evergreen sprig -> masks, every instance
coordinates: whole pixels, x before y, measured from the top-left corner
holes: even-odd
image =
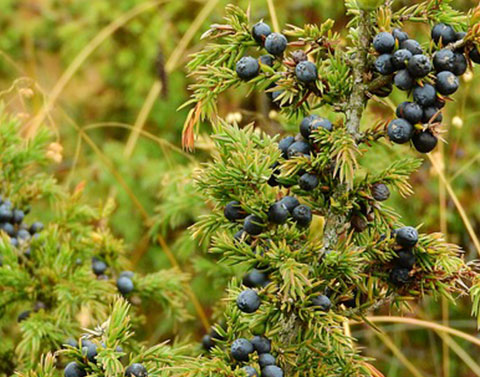
[[[86,204],[82,196],[83,186],[78,186],[72,193],[58,185],[50,174],[46,172],[50,139],[48,132],[42,131],[29,141],[22,138],[18,121],[1,110],[0,142],[4,145],[0,153],[0,161],[2,180],[1,191],[2,211],[10,209],[19,216],[33,207],[33,217],[37,212],[35,206],[43,199],[51,200],[45,204],[51,209],[48,223],[44,228],[36,221],[36,232],[21,219],[9,227],[2,223],[0,239],[0,327],[9,341],[2,342],[0,349],[0,372],[10,376],[14,371],[49,376],[53,360],[51,356],[41,357],[59,348],[69,337],[78,335],[83,327],[93,322],[104,321],[110,313],[111,305],[119,300],[116,280],[120,273],[128,269],[127,250],[123,242],[114,236],[108,226],[108,220],[115,207],[112,201],[96,207]],[[183,288],[189,276],[174,269],[148,275],[133,274],[133,291],[125,295],[133,302],[137,303],[135,310],[141,315],[141,303],[146,305],[158,304],[178,322],[189,318],[185,305],[187,299]],[[113,319],[117,333],[111,333],[107,345],[128,338],[129,329],[121,326],[114,314]],[[118,367],[115,355],[106,353],[104,357],[108,375],[114,375]],[[97,260],[105,264],[106,271],[96,272],[93,267]],[[43,372],[33,369],[39,362],[43,362]],[[141,322],[137,320],[134,326],[140,326]]]
[[[451,1],[427,1],[394,12],[391,1],[369,0],[347,0],[346,7],[350,18],[346,38],[332,32],[333,22],[329,20],[320,26],[290,27],[285,33],[291,38],[288,48],[301,48],[290,53],[284,52],[271,68],[261,67],[257,75],[244,83],[250,91],[265,88],[261,83],[270,80],[269,93],[275,106],[288,118],[308,114],[301,122],[299,135],[277,140],[248,125],[243,128],[223,122],[216,113],[212,113],[215,148],[212,161],[204,165],[195,175],[196,187],[213,209],[192,227],[194,236],[202,241],[211,240],[210,252],[219,255],[222,262],[248,271],[261,271],[267,281],[252,287],[248,273],[241,282],[234,278],[228,290],[223,325],[211,349],[211,358],[200,358],[199,375],[227,374],[246,364],[228,349],[238,339],[261,335],[271,340],[276,360],[286,375],[345,376],[370,376],[376,373],[370,362],[353,345],[353,340],[343,331],[343,324],[350,320],[366,321],[368,312],[387,305],[397,309],[408,309],[411,301],[428,296],[452,299],[470,293],[474,305],[473,314],[479,315],[478,269],[475,264],[467,264],[459,247],[448,243],[440,233],[418,234],[418,229],[404,226],[398,213],[381,203],[389,197],[391,187],[404,197],[414,194],[409,177],[420,167],[422,160],[415,158],[399,158],[388,166],[369,167],[363,159],[382,143],[388,128],[384,122],[363,128],[363,113],[373,95],[383,96],[391,91],[393,76],[379,77],[374,68],[374,49],[370,48],[375,34],[401,26],[406,21],[419,21],[430,24],[444,22],[461,30],[467,29],[467,20],[472,17],[453,9]],[[224,72],[210,71],[215,78],[202,74],[208,70],[199,61],[215,54],[207,49],[195,55],[193,75],[197,80],[190,105],[195,105],[186,124],[191,148],[195,124],[204,117],[203,109],[215,110],[210,103],[219,92],[204,103],[197,97],[217,79],[217,88],[231,87],[241,75],[234,66],[249,48],[263,45],[250,40],[224,58]],[[302,226],[292,212],[279,220],[283,203],[295,201],[292,196],[299,200],[295,205],[311,212],[309,226]],[[306,60],[317,68],[311,83],[305,84],[303,75],[295,70]],[[445,47],[473,49],[474,25],[460,40]],[[241,30],[246,40],[252,27],[246,15],[243,25],[224,26],[226,36]],[[436,129],[430,124],[413,129],[413,133]],[[258,369],[257,356],[251,356],[247,363]],[[330,112],[327,119],[312,111],[322,108],[324,113]],[[434,83],[435,76],[431,75],[421,83]],[[252,309],[242,300],[252,296]],[[432,42],[427,50],[433,54],[434,47]]]

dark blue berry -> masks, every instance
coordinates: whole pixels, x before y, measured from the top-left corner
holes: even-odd
[[[248,289],[241,292],[238,296],[236,302],[238,307],[242,312],[247,313],[253,313],[261,306],[261,301],[259,296],[257,292],[251,289]]]
[[[396,257],[393,261],[396,267],[405,268],[409,270],[411,270],[413,267],[416,261],[416,259],[414,255],[411,251],[407,250],[402,250],[398,252],[397,253],[398,257]]]
[[[23,211],[18,209],[14,209],[12,212],[12,222],[15,224],[19,224],[23,222],[25,215]]]
[[[97,349],[97,345],[92,342],[88,342],[86,345],[82,345],[82,352],[87,358],[90,362],[94,363],[98,354]]]
[[[417,244],[418,240],[418,232],[415,227],[408,226],[406,226],[396,230],[396,241],[398,245],[408,248],[413,247]]]
[[[250,288],[261,287],[265,286],[268,282],[268,278],[267,274],[257,269],[253,269],[247,273],[243,278],[243,284],[248,287]]]
[[[273,55],[278,56],[282,55],[285,50],[287,46],[287,40],[285,36],[279,33],[272,33],[267,36],[267,37],[265,41],[265,48],[269,53]]]
[[[300,205],[296,207],[295,207],[293,211],[292,212],[292,216],[299,226],[304,227],[305,227],[309,226],[312,220],[312,213],[310,207],[309,207],[305,205]]]
[[[378,53],[383,54],[392,52],[395,46],[395,39],[392,34],[385,32],[381,32],[375,36],[373,40],[373,45],[375,49]]]
[[[259,59],[261,64],[266,65],[270,67],[273,67],[274,63],[274,58],[270,55],[261,55]]]
[[[132,281],[129,277],[124,276],[117,278],[117,287],[120,292],[122,295],[126,295],[130,293],[134,290],[134,285]]]
[[[290,213],[289,212],[287,208],[284,204],[280,202],[276,202],[269,208],[268,217],[269,221],[270,221],[276,224],[284,224],[287,220]]]
[[[84,368],[76,362],[71,362],[65,367],[64,372],[64,376],[67,377],[82,377],[86,376],[86,372]]]
[[[15,236],[16,233],[14,225],[11,224],[11,223],[5,222],[7,223],[1,223],[0,226],[0,230],[2,230],[6,233],[11,237]]]
[[[244,56],[238,61],[236,65],[236,72],[239,78],[243,80],[247,81],[254,78],[259,74],[260,68],[258,61],[252,57],[248,56]]]
[[[11,209],[10,209],[5,203],[0,206],[0,222],[11,222],[12,220],[13,214]]]
[[[243,230],[247,233],[251,235],[258,235],[262,233],[264,229],[264,225],[262,219],[257,216],[254,215],[250,215],[246,217],[244,221]]]
[[[289,157],[287,152],[289,147],[295,142],[295,138],[293,136],[289,136],[280,140],[278,144],[279,149],[282,151],[282,156],[285,158]]]
[[[413,97],[416,103],[423,107],[428,107],[434,105],[436,100],[436,91],[434,87],[432,85],[428,84],[424,84],[423,86],[418,86],[414,89],[413,93]]]
[[[137,363],[133,363],[135,364],[132,364],[126,369],[125,374],[126,377],[147,377],[148,375],[147,369],[141,364]]]
[[[232,343],[231,348],[231,353],[233,358],[238,361],[248,361],[249,359],[249,355],[254,352],[254,350],[253,346],[249,340],[243,338],[239,338]]]
[[[392,55],[390,54],[381,54],[376,60],[374,64],[375,66],[376,71],[383,75],[388,75],[392,74],[395,70],[393,63]]]
[[[427,108],[425,108],[423,114],[422,122],[425,123],[440,123],[443,119],[443,117],[439,109],[433,106]]]
[[[423,153],[428,153],[432,151],[436,146],[438,142],[437,137],[433,135],[430,131],[426,130],[416,134],[412,136],[412,141],[415,148],[418,152]]]
[[[399,118],[392,121],[389,125],[387,131],[389,137],[392,142],[399,144],[403,144],[408,142],[411,138],[413,134],[414,128],[406,119]]]
[[[297,141],[290,145],[290,146],[287,151],[288,156],[289,158],[297,156],[301,156],[310,154],[311,150],[311,148],[310,144],[304,141]]]
[[[314,114],[310,114],[312,115],[309,115],[303,119],[300,125],[300,132],[305,139],[308,139],[310,135],[311,131],[311,122],[314,120],[319,118],[319,116]]]
[[[306,173],[300,177],[298,182],[301,189],[308,191],[310,191],[314,189],[318,186],[319,182],[319,180],[317,176],[312,174]]]
[[[35,234],[41,232],[44,228],[44,227],[43,223],[39,222],[33,222],[29,230],[31,234]]]
[[[263,45],[264,42],[267,36],[271,34],[271,29],[269,25],[263,22],[258,22],[253,26],[252,31],[252,35],[256,42]]]
[[[270,365],[274,365],[276,364],[276,360],[274,356],[269,353],[263,353],[259,355],[259,361],[258,359],[259,364],[262,369]]]
[[[231,201],[225,206],[224,213],[225,217],[230,221],[234,221],[242,219],[246,217],[246,213],[245,212],[242,208],[240,203],[237,201]]]
[[[467,70],[468,66],[467,61],[463,53],[459,52],[455,52],[454,57],[454,62],[452,72],[457,76],[462,76]]]
[[[390,279],[393,284],[397,286],[401,286],[406,284],[409,280],[409,270],[405,268],[395,268],[391,271],[390,275]]]
[[[401,49],[406,49],[412,53],[412,55],[422,54],[423,52],[423,50],[421,46],[418,41],[411,39],[407,39],[401,43]]]
[[[436,52],[433,59],[433,64],[437,72],[446,71],[452,71],[454,66],[455,60],[455,54],[452,50],[444,48]]]
[[[256,369],[250,366],[245,366],[242,368],[246,373],[247,377],[258,377],[258,373],[257,373]]]
[[[472,61],[477,64],[480,64],[480,52],[476,46],[469,52],[469,56]]]
[[[387,200],[390,196],[390,191],[387,185],[386,185],[382,183],[377,183],[372,185],[371,189],[372,197],[377,201],[383,201]]]
[[[427,76],[432,70],[432,66],[429,57],[425,55],[421,54],[417,54],[412,56],[408,63],[407,67],[408,71],[412,77],[417,78],[421,78]]]
[[[442,23],[440,23],[435,25],[432,29],[431,33],[431,37],[438,46],[441,40],[443,46],[445,46],[456,41],[457,37],[455,30],[449,25]]]
[[[414,102],[404,102],[397,107],[396,115],[400,118],[403,118],[413,125],[421,122],[423,115],[423,111],[422,107],[418,104]]]
[[[274,169],[272,173],[267,182],[267,184],[271,186],[271,187],[275,187],[279,185],[281,183],[279,183],[277,178],[281,171],[279,168],[275,168],[280,165],[279,164],[278,161],[271,166],[272,169]]]
[[[313,306],[317,307],[321,310],[327,312],[331,309],[332,304],[330,298],[325,295],[318,295],[312,299]]]
[[[212,338],[209,334],[207,334],[203,336],[202,341],[202,346],[206,351],[210,351],[215,345],[215,344]]]
[[[312,62],[308,61],[303,61],[299,63],[298,63],[295,69],[296,76],[299,81],[307,84],[316,81],[318,74],[316,65]]]
[[[393,37],[398,41],[399,45],[400,45],[405,41],[409,39],[408,34],[400,29],[398,28],[394,28],[392,32]]]
[[[262,369],[262,377],[284,377],[284,373],[282,369],[279,367],[274,365],[270,365]]]
[[[94,260],[92,263],[92,269],[95,275],[99,276],[100,275],[104,274],[107,268],[107,264],[103,261],[99,260]]]
[[[251,342],[254,348],[258,353],[258,354],[262,354],[269,353],[271,350],[271,341],[266,338],[262,336],[256,336],[252,338]]]
[[[394,77],[394,82],[395,86],[402,90],[406,91],[412,89],[415,83],[414,79],[406,69],[403,69],[396,73]]]
[[[23,229],[19,229],[16,236],[19,241],[28,241],[31,237],[30,233],[27,230]]]
[[[282,203],[286,206],[290,213],[292,213],[295,208],[300,205],[300,203],[297,198],[290,196],[285,196],[279,201]]]
[[[392,57],[392,63],[396,71],[397,70],[405,69],[409,60],[410,60],[413,55],[412,54],[409,50],[405,49],[400,49],[395,52]]]
[[[300,132],[303,137],[308,140],[311,134],[312,130],[322,127],[331,130],[332,126],[331,122],[324,118],[322,118],[314,114],[308,116],[303,119],[300,125]]]
[[[458,77],[453,73],[448,71],[438,72],[436,83],[436,89],[440,94],[445,95],[450,95],[454,93],[458,90],[460,83]]]
[[[31,314],[31,311],[27,310],[20,313],[17,318],[17,322],[21,322],[29,318]]]

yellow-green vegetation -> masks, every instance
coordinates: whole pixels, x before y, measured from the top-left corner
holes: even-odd
[[[475,0],[388,0],[384,1],[266,0],[260,2],[216,0],[94,0],[0,0],[0,197],[0,376],[60,376],[72,360],[88,366],[85,373],[98,376],[142,375],[141,363],[151,376],[246,376],[243,366],[253,365],[263,377],[256,353],[247,364],[231,355],[230,348],[237,338],[265,335],[272,340],[273,354],[287,376],[480,376],[478,321],[480,317],[480,282],[477,259],[480,255],[480,157],[478,149],[480,108],[480,67],[471,60],[459,81],[459,90],[446,101],[441,125],[428,125],[439,141],[434,151],[421,156],[413,147],[396,145],[382,137],[408,93],[388,84],[392,79],[375,71],[374,35],[400,27],[432,56],[439,48],[431,38],[431,27],[440,22],[467,33],[465,53],[480,47],[480,8]],[[285,34],[290,43],[283,57],[259,66],[259,75],[249,81],[241,80],[235,71],[237,61],[245,55],[259,56],[267,53],[251,35],[251,27],[262,19],[275,32]],[[276,145],[282,138],[297,135],[302,118],[312,113],[327,119],[333,131],[317,130],[307,137],[316,148],[314,157],[285,158]],[[393,230],[407,224],[418,228],[419,238],[414,251],[416,261],[407,288],[395,287],[404,277],[392,276],[389,268],[399,257]],[[291,212],[282,224],[272,222],[268,209],[286,195],[298,196],[314,213],[308,231]],[[247,315],[235,301],[246,285],[259,291],[261,306]],[[294,72],[302,55],[290,55],[300,49],[318,69],[312,86]],[[261,219],[261,235],[237,236],[247,214]],[[4,201],[26,216],[23,222],[1,220]],[[232,222],[223,215],[226,205],[237,200],[245,214]],[[391,188],[387,202],[377,204],[372,187],[381,183]],[[28,229],[32,240],[12,244],[10,233]],[[329,311],[312,310],[312,300],[325,309],[326,301],[315,301],[320,291],[329,297]],[[317,174],[319,183],[308,181],[299,189],[298,176]],[[45,225],[41,232],[30,231],[34,221]],[[256,279],[274,282],[261,287],[252,283]],[[434,76],[419,81],[434,84]]]

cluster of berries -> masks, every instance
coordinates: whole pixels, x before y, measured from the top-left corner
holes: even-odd
[[[265,48],[270,55],[262,55],[258,60],[250,56],[244,56],[236,63],[236,72],[240,79],[247,81],[252,79],[258,75],[260,71],[260,63],[272,67],[274,62],[274,57],[281,57],[287,47],[288,42],[286,38],[283,34],[272,32],[270,26],[263,22],[259,22],[252,27],[252,35],[255,41],[260,45]]]
[[[323,129],[329,131],[333,131],[333,123],[326,119],[313,114],[304,118],[301,123],[299,129],[300,133],[296,137],[288,136],[279,141],[278,146],[282,153],[282,157],[287,159],[299,156],[303,156],[310,158],[315,152],[312,137],[316,130]],[[316,188],[319,184],[319,180],[317,176],[313,174],[301,171],[298,181],[300,188],[306,191],[310,191]],[[270,186],[276,186],[280,184],[277,179],[277,175],[281,172],[277,169],[273,173],[269,181]],[[275,169],[278,165],[278,163],[273,166]]]
[[[299,226],[306,227],[312,222],[312,213],[310,208],[305,205],[301,205],[299,201],[294,197],[290,196],[286,196],[269,207],[268,216],[268,220],[275,224],[284,224],[290,216]],[[243,220],[243,229],[236,233],[234,237],[237,241],[241,241],[245,239],[246,235],[254,236],[258,236],[266,229],[266,225],[263,219],[255,215],[249,215],[242,209],[241,204],[237,201],[232,201],[227,204],[224,210],[224,215],[228,220],[233,221]]]
[[[0,197],[0,230],[6,233],[10,240],[11,245],[15,247],[25,246],[30,239],[35,236],[45,228],[42,222],[35,222],[29,225],[23,222],[25,217],[29,212],[29,209],[25,210],[14,208],[10,200],[4,199]],[[37,301],[34,305],[32,310],[27,310],[20,313],[17,318],[17,322],[21,322],[29,318],[32,312],[38,312],[47,308],[46,304],[41,301]],[[31,254],[31,249],[28,247],[22,248],[23,252],[23,256],[28,258]],[[0,267],[4,264],[0,254]],[[21,261],[20,255],[18,260]]]
[[[276,365],[276,358],[271,353],[271,341],[262,336],[254,336],[251,341],[244,338],[235,339],[231,346],[231,354],[234,359],[240,362],[248,362],[252,353],[257,352],[258,354],[258,363],[262,372],[261,377],[283,377],[284,375],[283,370]],[[259,377],[257,370],[251,366],[244,366],[243,368],[246,372],[248,377]]]
[[[438,24],[432,28],[431,36],[436,45],[441,48],[434,54],[433,60],[424,52],[420,44],[415,40],[409,39],[408,34],[399,29],[394,29],[392,33],[384,32],[379,33],[373,40],[373,46],[380,55],[375,62],[375,69],[382,75],[394,75],[393,82],[401,90],[412,92],[414,102],[404,102],[398,106],[396,113],[398,118],[394,120],[389,124],[387,132],[389,137],[394,143],[403,144],[411,140],[415,148],[422,153],[428,153],[436,147],[438,140],[430,126],[441,122],[443,118],[440,110],[445,106],[445,98],[457,91],[460,83],[458,77],[465,73],[468,66],[464,47],[453,49],[452,44],[465,38],[466,32],[456,32],[450,25]],[[470,51],[469,58],[475,61],[478,51],[475,49]],[[428,127],[415,128],[416,124],[426,124]]]
[[[4,232],[9,236],[11,244],[16,247],[27,242],[36,234],[43,230],[44,226],[41,222],[33,222],[30,226],[23,222],[25,217],[29,212],[29,209],[25,210],[14,208],[10,200],[0,197],[0,230]]]
[[[396,252],[397,256],[393,262],[394,266],[390,274],[390,279],[392,283],[398,286],[401,286],[409,282],[409,274],[413,267],[416,261],[415,256],[412,251],[418,242],[418,232],[415,227],[407,226],[394,230],[397,245],[401,248]]]
[[[284,224],[290,216],[299,226],[304,227],[309,226],[312,220],[312,213],[309,206],[300,204],[298,200],[294,197],[290,196],[285,196],[280,200],[276,202],[269,208],[268,217],[271,222],[278,224]]]
[[[65,345],[74,348],[81,348],[82,358],[78,361],[73,361],[66,365],[64,372],[64,377],[85,377],[87,374],[88,364],[91,363],[96,364],[97,360],[98,350],[100,348],[106,348],[106,346],[103,342],[98,344],[88,339],[82,338],[79,345],[75,339],[71,338],[66,341]],[[148,375],[146,368],[142,364],[134,363],[125,369],[125,377],[147,377]],[[115,351],[119,353],[123,353],[123,350],[119,345]]]
[[[130,293],[134,290],[134,284],[132,280],[134,275],[133,271],[124,271],[120,273],[118,278],[116,282],[117,287],[120,293],[125,296]],[[92,257],[92,270],[99,280],[107,280],[110,278],[106,275],[106,271],[108,267],[106,262],[97,258],[98,257]]]
[[[286,38],[283,34],[272,32],[269,25],[261,21],[255,24],[252,29],[252,36],[257,43],[262,47],[264,47],[269,54],[261,56],[257,59],[251,56],[244,56],[236,63],[236,72],[239,78],[246,81],[253,79],[260,73],[260,63],[273,68],[275,58],[282,57],[287,46],[288,42]],[[292,58],[295,65],[295,75],[298,81],[306,85],[314,83],[318,77],[318,73],[316,65],[308,60],[306,55],[303,51],[299,50],[292,53]],[[273,100],[282,92],[280,91],[270,93]]]

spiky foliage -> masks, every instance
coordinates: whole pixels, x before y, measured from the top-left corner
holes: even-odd
[[[55,355],[50,354],[43,358],[40,364],[28,371],[16,374],[23,377],[32,376],[61,376],[62,372],[54,367],[55,360],[58,365],[60,360],[66,364],[71,361],[75,361],[80,368],[90,375],[105,376],[113,376],[124,375],[127,367],[135,363],[143,364],[150,376],[165,376],[174,375],[176,369],[174,365],[178,365],[187,358],[183,355],[187,348],[183,346],[172,347],[164,343],[149,347],[142,346],[133,340],[134,334],[131,315],[132,310],[130,304],[123,298],[117,297],[112,305],[108,310],[110,314],[104,322],[90,330],[86,330],[78,340],[77,346],[66,345],[63,350],[56,351]],[[95,357],[88,358],[86,343],[95,349]]]
[[[234,300],[244,288],[235,278],[228,291],[223,326],[216,329],[220,336],[208,360],[200,359],[190,374],[204,376],[241,374],[242,362],[235,362],[229,349],[235,339],[263,335],[272,341],[273,352],[286,375],[317,376],[362,376],[379,375],[369,360],[362,356],[342,326],[350,320],[363,320],[370,311],[388,305],[393,309],[406,309],[410,301],[427,296],[451,299],[470,293],[473,299],[475,316],[479,311],[478,269],[472,264],[466,264],[458,246],[448,243],[440,233],[421,234],[414,247],[409,248],[413,261],[412,266],[397,275],[400,253],[405,251],[398,242],[395,231],[403,225],[394,210],[383,204],[374,191],[379,184],[386,185],[406,197],[414,193],[408,177],[420,167],[421,159],[402,158],[383,168],[379,162],[373,167],[362,162],[380,146],[384,146],[385,124],[363,126],[363,111],[376,90],[391,83],[392,77],[378,77],[374,72],[370,46],[375,32],[399,26],[408,19],[431,23],[443,21],[469,31],[457,45],[472,48],[478,32],[472,22],[475,12],[465,15],[453,9],[450,1],[426,1],[416,6],[392,12],[391,1],[345,1],[350,17],[347,46],[342,46],[340,36],[331,33],[332,22],[328,21],[320,26],[292,27],[284,33],[292,38],[289,46],[302,48],[316,64],[318,76],[313,84],[307,86],[295,78],[295,63],[287,52],[277,58],[272,68],[261,65],[259,74],[245,84],[251,90],[271,87],[267,92],[280,92],[275,101],[284,116],[292,119],[318,108],[333,121],[333,130],[316,128],[308,139],[312,151],[296,156],[286,156],[277,149],[277,138],[268,136],[250,125],[240,128],[217,119],[215,102],[220,93],[243,84],[235,73],[235,63],[251,48],[258,45],[250,34],[252,25],[247,15],[234,5],[227,8],[227,25],[214,25],[207,35],[215,40],[214,45],[194,55],[190,68],[197,81],[192,87],[194,94],[189,104],[194,105],[185,125],[185,147],[192,147],[197,122],[208,117],[213,122],[216,148],[212,162],[199,169],[195,177],[199,191],[213,207],[212,212],[199,220],[193,227],[193,234],[200,240],[211,240],[210,252],[218,254],[226,264],[262,270],[270,282],[256,288],[261,300],[260,308],[251,314],[241,313]],[[290,217],[282,226],[269,222],[269,208],[285,195],[295,196],[312,209],[313,221],[310,227],[301,227]],[[253,215],[262,228],[253,236],[241,232],[243,219],[229,221],[223,214],[224,205],[235,200],[244,214]],[[299,174],[313,173],[320,181],[312,191],[298,185]],[[319,308],[315,303],[317,295],[328,295],[332,305],[331,310]],[[252,355],[248,364],[258,368],[257,357]]]
[[[29,240],[13,243],[8,235],[2,231],[0,237],[0,326],[4,335],[0,352],[0,372],[10,375],[15,370],[27,370],[39,363],[42,353],[56,349],[70,336],[78,336],[81,327],[106,318],[109,313],[109,307],[117,298],[116,278],[120,272],[131,267],[127,259],[127,249],[121,240],[115,238],[108,227],[108,219],[115,205],[108,201],[103,205],[95,207],[87,205],[82,198],[83,186],[79,186],[71,193],[56,184],[52,176],[46,172],[45,166],[48,162],[49,136],[44,131],[28,142],[20,136],[19,122],[1,112],[0,142],[2,146],[0,157],[2,180],[2,198],[11,200],[14,208],[33,207],[33,213],[29,216],[34,218],[42,213],[41,205],[46,205],[49,210],[48,222],[44,229]],[[183,287],[188,277],[176,270],[167,270],[144,276],[136,274],[132,277],[134,289],[127,297],[135,303],[138,317],[137,326],[141,323],[141,304],[159,304],[177,320],[182,321],[188,317],[184,306],[185,298]],[[106,273],[97,278],[92,270],[92,260],[103,260],[108,266]],[[22,320],[17,323],[19,312]],[[47,203],[40,199],[50,199]]]

